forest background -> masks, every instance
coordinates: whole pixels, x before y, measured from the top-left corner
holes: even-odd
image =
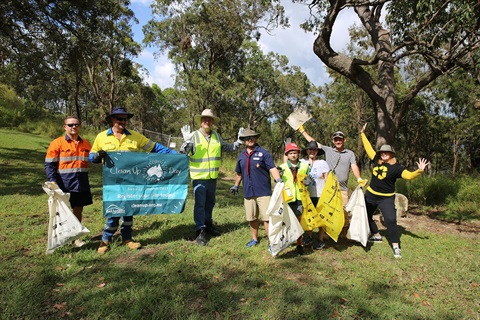
[[[280,1],[240,0],[191,1],[153,0],[152,18],[143,28],[145,36],[142,44],[133,41],[131,25],[136,19],[128,1],[106,0],[63,1],[16,0],[0,2],[0,143],[0,238],[1,280],[5,288],[0,295],[1,319],[77,318],[160,319],[386,319],[399,318],[432,319],[478,319],[478,247],[480,139],[479,41],[480,7],[478,0],[314,1],[293,0],[298,5],[305,5],[312,14],[301,26],[318,36],[311,47],[318,58],[318,68],[328,67],[331,82],[315,87],[299,67],[290,65],[287,58],[273,52],[262,52],[258,45],[259,31],[289,26]],[[365,248],[343,239],[336,243],[328,241],[326,249],[298,258],[290,247],[275,260],[267,253],[265,237],[257,248],[244,249],[250,235],[244,217],[242,198],[230,196],[235,154],[223,158],[214,219],[223,235],[210,241],[206,248],[194,245],[191,189],[184,215],[137,217],[134,236],[144,244],[144,249],[133,252],[121,247],[117,238],[110,255],[99,257],[96,251],[105,219],[101,216],[102,196],[101,166],[92,166],[90,173],[95,204],[86,208],[84,223],[93,232],[84,248],[63,247],[51,255],[45,255],[47,203],[40,184],[45,180],[43,161],[50,140],[64,133],[61,124],[66,114],[78,115],[82,120],[82,136],[91,141],[107,126],[104,119],[113,106],[124,106],[135,115],[128,127],[144,132],[157,132],[169,142],[180,135],[180,126],[189,123],[194,128],[193,117],[209,107],[222,119],[217,129],[227,141],[234,141],[239,127],[250,127],[261,133],[260,142],[280,162],[285,140],[290,137],[304,147],[306,141],[286,124],[285,118],[299,106],[305,107],[315,116],[305,125],[308,132],[320,142],[328,145],[333,131],[345,131],[348,147],[355,152],[364,177],[368,178],[369,163],[359,140],[359,128],[369,121],[367,136],[376,147],[386,142],[395,146],[400,162],[412,170],[418,157],[425,157],[433,163],[424,175],[410,182],[400,181],[396,188],[410,199],[410,217],[398,219],[402,234],[403,259],[394,259],[387,242]],[[169,89],[144,83],[142,67],[133,61],[144,45],[168,54],[176,69],[175,85]],[[353,10],[361,23],[350,28],[350,42],[345,51],[335,52],[331,45],[332,31],[341,10]]]
[[[299,106],[305,107],[315,116],[305,126],[308,132],[320,142],[328,145],[333,131],[343,130],[347,137],[347,147],[354,151],[362,170],[370,166],[358,133],[364,122],[369,122],[367,135],[377,147],[384,143],[394,144],[400,162],[412,170],[419,156],[430,160],[429,176],[436,175],[477,177],[480,164],[480,91],[479,87],[480,75],[480,4],[476,1],[312,1],[292,1],[308,8],[311,14],[301,27],[317,36],[311,48],[318,57],[318,68],[327,67],[331,81],[319,86],[313,85],[299,66],[290,66],[287,58],[274,52],[262,52],[258,44],[261,32],[290,27],[281,1],[236,0],[214,1],[151,1],[152,17],[143,27],[144,39],[142,44],[133,41],[132,24],[137,21],[128,1],[109,0],[97,1],[39,1],[17,0],[1,3],[0,8],[5,14],[0,21],[0,127],[47,135],[53,138],[61,133],[61,118],[70,113],[82,118],[84,135],[93,140],[95,134],[106,127],[104,118],[114,106],[124,106],[136,115],[128,126],[145,133],[156,132],[160,142],[168,144],[180,136],[180,126],[189,123],[195,129],[194,116],[209,107],[221,120],[217,128],[226,141],[234,141],[239,127],[249,127],[261,133],[261,145],[272,152],[276,159],[281,159],[285,140],[289,137],[303,146],[306,141],[286,124],[285,118]],[[143,67],[133,61],[143,46],[155,48],[158,54],[166,53],[176,68],[175,84],[171,89],[145,84]],[[332,31],[341,10],[353,10],[361,23],[350,26],[350,41],[345,51],[337,52],[332,49]],[[452,194],[446,193],[443,202]]]

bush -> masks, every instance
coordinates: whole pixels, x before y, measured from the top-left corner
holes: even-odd
[[[431,206],[436,205],[443,205],[447,203],[447,198],[456,198],[460,188],[460,181],[449,176],[445,175],[430,176],[430,177],[422,175],[416,179],[410,181],[406,181],[406,194],[405,194],[412,203]]]

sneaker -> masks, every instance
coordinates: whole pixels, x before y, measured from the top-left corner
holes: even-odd
[[[102,240],[98,249],[97,248],[97,252],[101,255],[105,254],[110,248],[109,246],[109,242],[106,242]]]
[[[319,241],[319,242],[315,244],[314,249],[316,250],[320,250],[324,248],[325,247],[325,243],[323,241]]]
[[[394,257],[397,258],[402,258],[401,253],[401,249],[397,247],[395,248],[393,248],[394,253]]]
[[[136,242],[131,239],[128,240],[124,241],[123,240],[122,244],[128,247],[133,250],[135,250],[141,248],[142,246],[140,242]]]
[[[304,234],[303,241],[303,245],[308,246],[310,246],[313,242],[313,241],[312,237],[308,234],[306,234],[305,236]]]
[[[268,248],[268,251],[271,255],[272,253],[272,249],[270,244],[269,243],[267,250]]]
[[[298,255],[302,255],[304,254],[304,250],[302,245],[298,245],[297,244],[296,251]]]
[[[196,243],[202,246],[206,246],[207,242],[205,231],[204,229],[199,229],[201,230],[197,231]]]
[[[247,245],[245,246],[249,248],[255,246],[259,244],[259,241],[257,240],[252,239],[246,244]]]
[[[83,241],[79,239],[76,239],[76,240],[72,242],[72,246],[73,245],[78,248],[79,248],[85,245],[86,243]]]
[[[372,236],[368,238],[368,242],[377,242],[379,243],[383,241],[381,236],[376,236],[372,235]]]

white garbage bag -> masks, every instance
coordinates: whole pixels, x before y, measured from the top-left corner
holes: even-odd
[[[73,241],[90,232],[87,228],[82,225],[73,213],[69,201],[70,194],[62,191],[55,182],[46,182],[42,185],[44,190],[49,196],[48,202],[49,210],[48,241],[46,254],[53,253],[55,249],[62,246],[66,243]]]
[[[285,201],[284,203],[282,194],[284,187],[284,183],[279,183],[275,186],[267,212],[269,216],[269,233],[270,251],[272,256],[276,256],[283,250],[296,241],[304,232],[303,228],[291,209]]]
[[[347,239],[349,239],[360,242],[364,247],[366,247],[370,231],[369,227],[364,194],[361,186],[359,184],[356,188],[352,194],[346,206],[346,211],[350,212],[352,215],[349,228],[347,234]]]

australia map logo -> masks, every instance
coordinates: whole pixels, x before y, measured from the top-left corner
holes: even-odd
[[[143,175],[146,180],[150,182],[158,182],[164,180],[165,176],[166,175],[164,174],[168,172],[168,168],[166,165],[164,161],[155,160],[151,160],[146,166],[144,170],[144,174]]]

